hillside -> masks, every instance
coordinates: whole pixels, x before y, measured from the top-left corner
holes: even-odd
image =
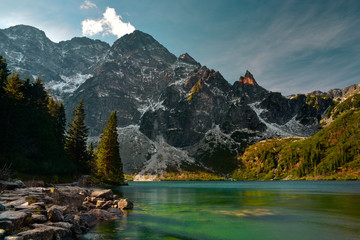
[[[238,160],[238,169],[234,172],[232,177],[239,180],[276,179],[360,179],[360,110],[358,102],[360,95],[357,93],[328,111],[337,117],[333,122],[313,136],[308,138],[277,138],[259,142],[247,148],[243,155]]]

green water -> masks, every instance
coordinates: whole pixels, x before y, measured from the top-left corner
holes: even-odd
[[[134,201],[135,207],[133,211],[127,213],[127,216],[119,220],[102,224],[96,227],[93,232],[83,237],[89,239],[161,239],[165,240],[188,239],[210,240],[215,239],[280,239],[317,239],[360,239],[360,182],[322,182],[300,181],[273,181],[271,182],[130,182],[128,186],[116,188],[117,193]]]

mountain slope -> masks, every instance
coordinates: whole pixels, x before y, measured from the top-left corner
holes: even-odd
[[[359,179],[360,167],[360,108],[357,104],[346,111],[328,126],[313,136],[305,139],[294,138],[274,139],[263,141],[250,146],[239,160],[239,169],[232,174],[235,179],[297,179],[301,178],[312,179]],[[337,106],[339,108],[346,108],[349,101],[345,101]],[[360,95],[358,94],[348,99],[358,99]]]

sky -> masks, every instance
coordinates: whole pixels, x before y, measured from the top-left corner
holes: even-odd
[[[355,83],[360,83],[360,0],[204,0],[39,0],[35,1],[25,0],[0,0],[0,28],[2,29],[19,24],[31,25],[44,31],[52,41],[57,42],[70,39],[76,36],[85,36],[107,42],[111,45],[120,37],[137,29],[151,35],[171,52],[177,56],[186,52],[203,65],[220,72],[231,84],[248,70],[253,74],[258,84],[269,90],[287,95],[318,90],[326,91],[335,88],[343,88]]]

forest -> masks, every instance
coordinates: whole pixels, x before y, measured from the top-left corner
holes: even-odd
[[[39,77],[32,83],[29,78],[22,80],[18,73],[11,72],[7,67],[6,60],[0,56],[0,174],[1,178],[6,179],[12,174],[23,177],[56,176],[75,178],[84,174],[91,174],[99,180],[115,184],[121,184],[124,180],[116,130],[116,110],[112,113],[101,137],[99,146],[94,150],[93,143],[87,144],[88,132],[85,122],[86,115],[82,99],[72,111],[73,115],[71,122],[67,123],[63,103],[55,99],[45,88]]]

